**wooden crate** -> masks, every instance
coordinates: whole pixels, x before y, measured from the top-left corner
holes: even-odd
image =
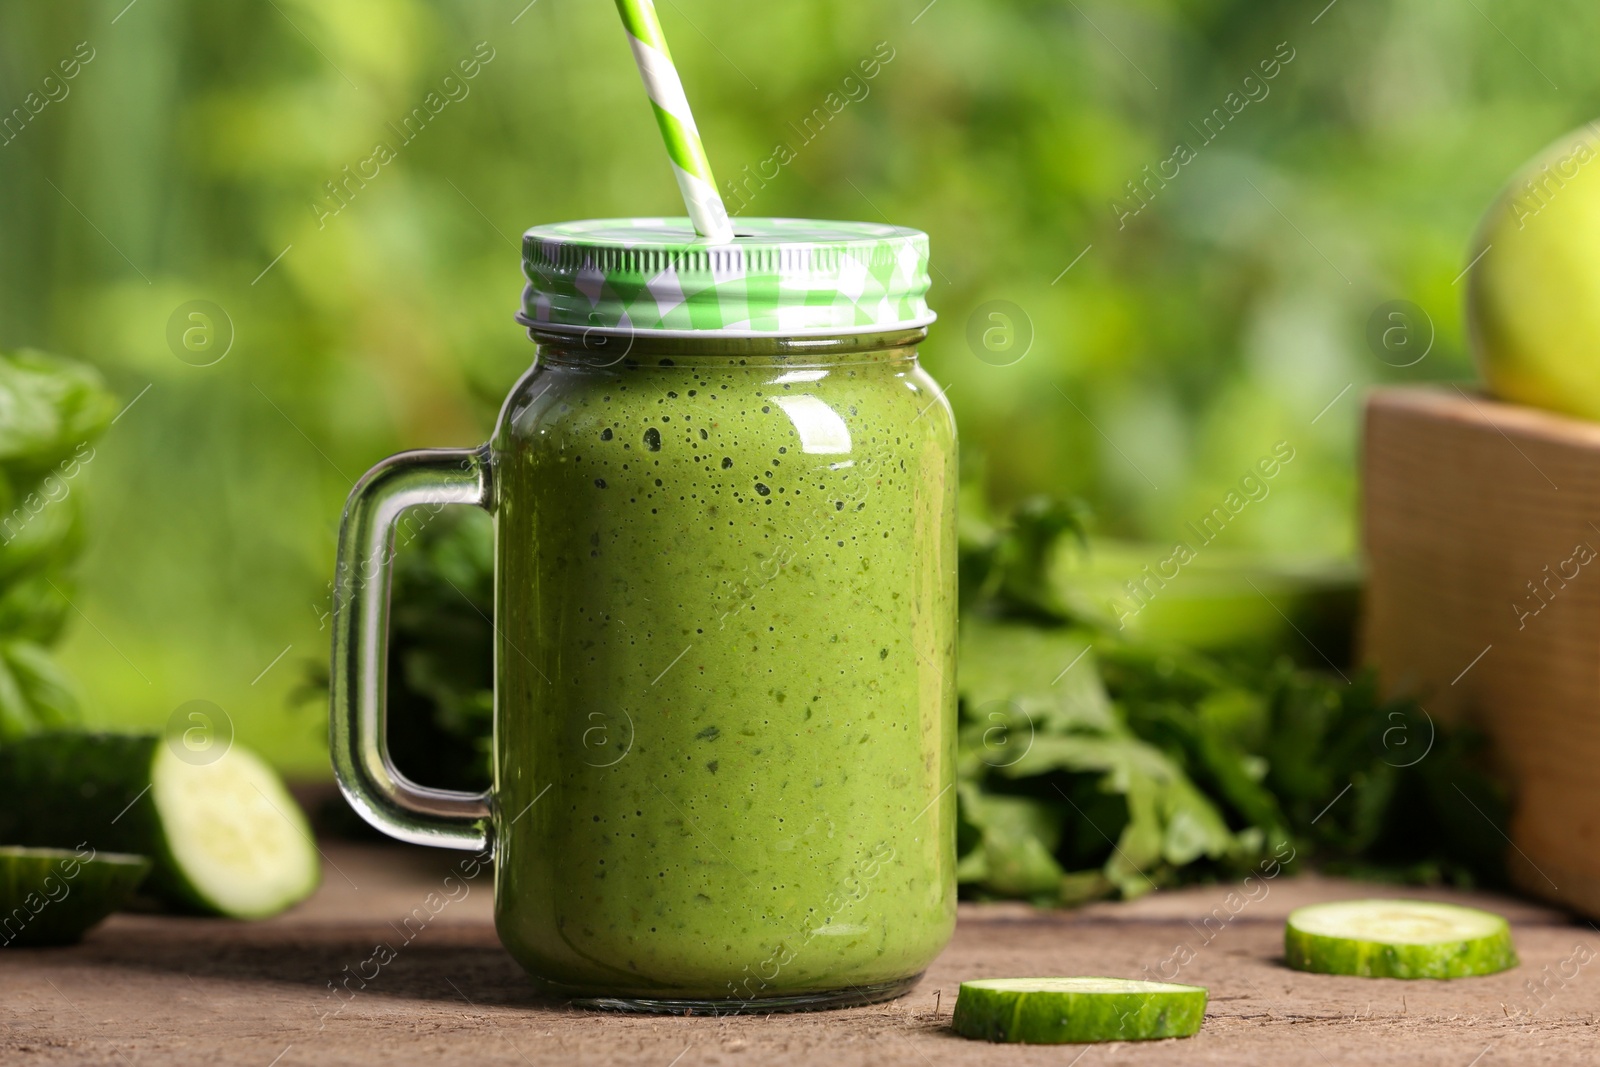
[[[1364,458],[1364,540],[1370,571],[1361,642],[1363,658],[1377,667],[1386,691],[1415,694],[1435,719],[1471,721],[1488,733],[1496,761],[1515,791],[1509,860],[1514,881],[1526,891],[1600,917],[1600,520],[1600,424],[1489,400],[1466,387],[1385,388],[1371,393],[1366,406]]]

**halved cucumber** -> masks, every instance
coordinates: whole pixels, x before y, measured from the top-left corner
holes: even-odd
[[[1496,973],[1519,964],[1506,919],[1496,914],[1463,906],[1414,900],[1357,900],[1305,906],[1290,913],[1285,927],[1285,957],[1290,968],[1318,973],[1410,979],[1449,978]]]
[[[1101,977],[1046,977],[979,980],[961,983],[954,1011],[953,1028],[965,1037],[1001,1042],[1042,1043],[1077,1043],[1144,1040],[1190,1036],[1199,1030],[1206,1010],[1207,990],[1203,987]]]
[[[50,848],[0,847],[0,945],[54,945],[74,943],[88,930],[120,907],[147,874],[151,862],[144,856],[98,852],[85,848],[76,852]]]
[[[154,860],[147,889],[167,902],[230,917],[253,918],[274,914],[307,897],[317,884],[321,871],[306,819],[276,774],[256,756],[236,744],[213,762],[197,765],[184,761],[160,736],[74,733],[43,733],[0,747],[0,842],[77,848],[82,842],[97,850],[140,853]]]

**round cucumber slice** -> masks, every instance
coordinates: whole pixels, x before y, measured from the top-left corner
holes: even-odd
[[[1100,977],[1045,977],[978,980],[961,983],[954,1011],[953,1027],[961,1036],[998,1042],[1035,1043],[1078,1043],[1145,1040],[1190,1036],[1200,1030],[1207,1003],[1207,989],[1194,986]]]
[[[252,753],[236,745],[216,761],[198,766],[185,762],[164,745],[157,750],[151,776],[151,798],[160,817],[172,869],[181,875],[182,889],[199,908],[238,918],[255,918],[274,914],[308,895],[317,885],[320,873],[310,828],[276,773]]]
[[[1285,930],[1285,957],[1290,968],[1318,973],[1409,979],[1462,977],[1495,973],[1519,965],[1507,921],[1497,914],[1463,906],[1415,900],[1357,900],[1305,906],[1290,913]]]
[[[117,853],[95,853],[87,847],[79,851],[0,846],[0,945],[57,945],[73,943],[125,902],[150,869],[148,857]]]

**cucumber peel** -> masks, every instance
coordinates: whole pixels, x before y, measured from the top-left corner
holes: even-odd
[[[1288,966],[1298,970],[1328,974],[1409,979],[1462,977],[1491,974],[1519,965],[1507,921],[1497,914],[1463,906],[1415,900],[1355,900],[1305,906],[1290,913],[1285,928],[1285,955]]]
[[[78,941],[84,933],[122,905],[147,874],[151,864],[148,857],[116,853],[97,853],[85,847],[75,852],[62,849],[11,847],[0,847],[0,946],[62,945]]]
[[[38,734],[0,747],[0,840],[23,845],[73,847],[84,841],[95,850],[149,855],[153,865],[146,889],[163,902],[192,910],[238,918],[261,918],[281,911],[310,895],[321,875],[317,854],[306,819],[273,770],[237,743],[210,763],[187,763],[162,736],[61,732]]]
[[[1208,993],[1204,987],[1100,977],[1047,977],[975,980],[961,983],[954,1011],[953,1028],[964,1037],[1000,1042],[1052,1044],[1147,1040],[1190,1036],[1199,1030],[1205,1014]]]

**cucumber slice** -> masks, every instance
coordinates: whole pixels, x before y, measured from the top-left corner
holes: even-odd
[[[1357,900],[1305,906],[1290,913],[1285,930],[1285,957],[1290,968],[1319,973],[1408,979],[1460,977],[1495,973],[1519,965],[1506,919],[1496,914],[1463,906],[1414,900]]]
[[[1194,986],[1100,977],[1047,977],[979,980],[961,983],[954,1011],[953,1027],[961,1036],[998,1042],[1043,1043],[1077,1043],[1144,1040],[1190,1036],[1200,1029],[1207,1004],[1207,989]]]
[[[77,852],[44,848],[0,847],[0,945],[57,945],[73,943],[125,902],[147,873],[151,862],[143,856],[114,853],[96,853],[86,848]]]
[[[305,818],[273,770],[237,743],[210,764],[185,763],[160,736],[60,732],[35,735],[0,747],[0,841],[72,848],[84,843],[97,850],[145,854],[154,861],[147,889],[165,902],[205,912],[240,918],[257,918],[277,913],[310,895],[321,875],[317,855]]]

